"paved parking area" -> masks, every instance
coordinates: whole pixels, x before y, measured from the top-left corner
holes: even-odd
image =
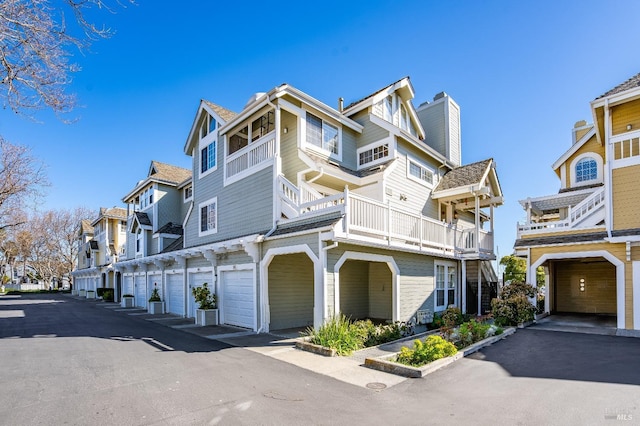
[[[70,424],[75,425],[166,425],[244,424],[255,425],[346,424],[543,425],[611,425],[613,420],[640,425],[640,339],[603,335],[526,329],[421,379],[405,379],[381,373],[400,381],[387,387],[383,381],[365,376],[372,370],[359,366],[343,368],[348,359],[330,358],[304,353],[304,367],[287,338],[265,335],[241,336],[219,335],[218,339],[204,338],[188,330],[159,325],[170,317],[149,320],[143,312],[121,312],[98,302],[91,302],[60,295],[0,296],[0,385],[3,389],[0,416],[0,425]],[[339,377],[347,371],[367,381],[367,386]]]

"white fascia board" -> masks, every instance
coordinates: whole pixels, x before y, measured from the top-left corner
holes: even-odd
[[[222,125],[218,130],[219,137],[222,136],[237,125],[248,118],[253,114],[259,110],[265,107],[270,101],[270,94],[265,95],[260,97],[253,102],[249,105],[241,112],[231,120]]]
[[[286,94],[288,94],[309,105],[331,117],[341,124],[361,134],[364,128],[364,127],[355,121],[348,118],[342,113],[299,90],[289,85],[285,85],[280,87],[275,95],[278,98]]]
[[[553,163],[552,168],[555,171],[564,163],[579,149],[593,136],[594,136],[596,131],[595,129],[595,125],[591,124],[591,130],[585,134],[582,138],[575,143],[557,160]]]
[[[197,124],[201,115],[204,109],[209,115],[214,116],[217,122],[221,123],[225,123],[226,121],[220,117],[217,113],[210,108],[204,100],[201,100],[195,117],[192,124],[188,137],[186,141],[183,149],[185,154],[189,156],[191,155],[191,151],[194,144],[190,142],[192,142],[194,138],[198,131]]]
[[[591,106],[593,109],[607,105],[612,106],[624,102],[640,97],[640,86],[635,88],[626,90],[626,91],[615,94],[597,99],[591,102]]]
[[[371,122],[381,127],[390,132],[392,135],[400,137],[408,142],[413,146],[442,164],[451,169],[455,168],[446,158],[422,141],[416,138],[412,135],[404,131],[390,123],[370,113],[369,117]]]

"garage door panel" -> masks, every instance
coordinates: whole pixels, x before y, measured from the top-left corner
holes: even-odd
[[[135,302],[136,306],[146,308],[147,297],[146,292],[146,280],[145,276],[136,276],[135,279],[136,286],[135,287]]]
[[[222,298],[221,303],[222,317],[225,324],[249,328],[254,328],[255,299],[254,292],[254,275],[253,270],[238,270],[234,271],[221,271],[219,275],[221,279]]]
[[[183,274],[167,274],[167,284],[168,294],[167,309],[169,313],[184,316],[184,293]]]

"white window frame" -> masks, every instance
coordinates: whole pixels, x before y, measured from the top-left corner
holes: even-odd
[[[301,143],[304,148],[337,160],[342,162],[342,147],[343,143],[342,138],[342,127],[327,120],[318,114],[307,110],[303,110],[303,114],[300,118],[301,127]],[[324,136],[324,125],[327,125],[337,129],[338,136],[337,145],[337,153],[325,149],[316,145],[307,142],[307,114],[310,114],[322,121],[323,133]]]
[[[135,243],[135,252],[137,257],[140,256],[144,256],[144,231],[142,228],[138,228],[137,232],[136,230],[134,245]]]
[[[214,134],[209,134],[207,138],[201,140],[198,153],[198,171],[200,178],[204,177],[216,170],[218,166],[218,145],[216,139],[215,140],[216,133],[212,133]],[[207,164],[208,168],[204,171],[202,171],[202,153],[204,149],[207,149]],[[209,153],[212,146],[215,153],[215,157],[213,165],[209,164],[210,154]]]
[[[183,200],[185,203],[191,201],[193,198],[193,185],[189,185],[184,188],[183,189]],[[187,191],[190,191],[190,195],[188,197],[187,195]]]
[[[199,129],[199,136],[200,140],[204,139],[211,134],[215,132],[215,131],[219,126],[219,124],[214,117],[207,113],[204,117]],[[211,124],[214,124],[213,130],[211,127]]]
[[[358,165],[358,169],[371,167],[375,165],[386,161],[394,156],[394,146],[391,139],[388,138],[381,141],[379,141],[369,144],[358,149],[356,153],[357,157]],[[387,148],[387,155],[371,161],[364,163],[360,163],[360,155],[365,152],[374,150],[380,147],[384,147],[385,145]],[[372,155],[373,158],[373,152]]]
[[[407,178],[429,188],[433,188],[436,183],[436,173],[434,169],[415,159],[411,157],[407,156],[406,167],[406,174]],[[430,183],[421,178],[418,177],[411,174],[411,163],[415,164],[420,169],[431,173],[432,178],[432,182]]]
[[[576,157],[570,164],[571,182],[571,187],[585,186],[589,185],[603,182],[603,174],[604,170],[602,157],[598,154],[594,152],[586,152]],[[577,163],[589,157],[595,160],[597,167],[597,175],[596,179],[577,181],[576,169]]]
[[[217,200],[217,196],[199,204],[198,211],[198,228],[199,236],[205,236],[215,234],[218,232],[218,216],[219,206]],[[202,207],[208,207],[211,205],[215,205],[214,209],[213,228],[202,231]],[[206,222],[210,223],[211,221],[208,217]]]
[[[458,300],[459,296],[458,291],[459,284],[458,265],[454,262],[438,261],[434,261],[434,288],[433,292],[434,302],[434,312],[440,312],[446,310],[450,305],[458,306]],[[438,267],[442,267],[444,275],[443,287],[439,288],[438,285]],[[449,287],[450,269],[453,269],[455,280],[453,287]],[[438,292],[442,291],[444,304],[440,305],[438,303]],[[454,291],[453,301],[449,301],[449,289]]]

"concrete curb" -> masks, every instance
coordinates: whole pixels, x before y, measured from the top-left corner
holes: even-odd
[[[516,328],[511,327],[504,330],[502,334],[490,337],[467,347],[452,356],[435,361],[420,367],[411,367],[391,361],[397,356],[397,353],[375,358],[365,358],[365,365],[366,367],[406,377],[415,378],[420,378],[425,376],[468,355],[507,337],[515,332]]]
[[[329,357],[333,357],[337,356],[337,350],[326,347],[310,343],[306,341],[297,341],[295,346],[299,349],[313,353]]]

